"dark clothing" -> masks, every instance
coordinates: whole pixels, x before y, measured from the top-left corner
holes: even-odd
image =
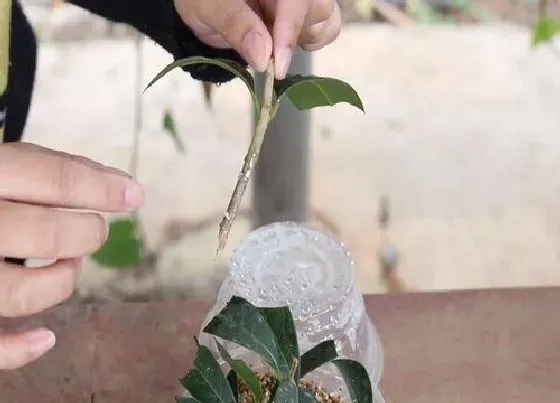
[[[129,24],[156,42],[177,59],[193,56],[203,56],[211,58],[226,58],[235,60],[246,65],[237,53],[231,50],[215,49],[199,41],[183,23],[174,8],[173,0],[70,0],[67,2],[81,7],[114,22]],[[5,126],[5,142],[21,141],[29,109],[34,82],[36,65],[37,43],[34,33],[23,12],[18,0],[13,0],[12,27],[10,54],[11,65],[9,70],[8,91],[2,98],[7,105],[0,105],[0,113],[6,106],[8,111]],[[214,82],[224,82],[232,79],[233,75],[213,66],[200,65],[186,68],[195,79]]]
[[[4,142],[16,142],[21,140],[30,105],[35,76],[37,48],[35,36],[31,27],[24,15],[19,3],[16,0],[12,5],[11,36],[10,45],[10,63],[8,79],[8,87],[6,93],[3,97],[5,103],[1,108],[7,112],[5,124]]]

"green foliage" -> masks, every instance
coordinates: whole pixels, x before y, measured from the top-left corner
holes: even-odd
[[[363,111],[364,107],[356,91],[348,84],[340,80],[325,77],[292,75],[288,75],[284,80],[275,81],[276,104],[283,96],[287,96],[298,110],[302,110],[325,106],[332,106],[340,102],[346,102],[357,107]],[[146,90],[174,69],[193,65],[208,64],[220,67],[230,72],[243,81],[249,90],[255,109],[259,112],[261,105],[256,90],[254,79],[248,71],[241,65],[233,61],[220,59],[212,59],[201,57],[190,57],[173,62],[160,71],[147,85]]]
[[[231,73],[243,81],[248,89],[258,118],[258,122],[244,161],[243,165],[226,211],[219,227],[217,253],[224,248],[230,229],[247,187],[247,183],[253,168],[257,162],[269,122],[274,118],[283,97],[287,97],[297,110],[304,110],[324,106],[333,106],[343,101],[364,111],[363,103],[354,89],[348,84],[340,80],[326,77],[289,75],[283,80],[274,80],[274,64],[271,59],[267,68],[263,100],[261,102],[257,93],[254,79],[247,69],[233,61],[221,59],[213,59],[197,56],[175,61],[164,68],[147,85],[146,90],[175,69],[196,65],[206,66],[210,65],[217,66]]]
[[[226,377],[222,371],[218,362],[207,347],[200,345],[197,341],[198,349],[194,363],[194,367],[181,381],[182,385],[189,391],[193,398],[201,402],[208,403],[234,403],[235,399]]]
[[[246,363],[241,360],[233,360],[227,351],[219,341],[216,341],[220,354],[223,360],[228,363],[231,368],[235,377],[235,382],[237,382],[237,376],[243,380],[247,385],[253,394],[257,402],[261,402],[263,394],[260,382],[257,376],[249,367]],[[230,386],[232,384],[230,381]],[[235,389],[233,392],[235,393]]]
[[[210,323],[205,327],[203,331],[221,338],[238,344],[262,356],[265,360],[275,371],[288,375],[290,372],[290,364],[281,353],[280,347],[277,339],[272,329],[258,309],[242,298],[234,297],[232,299],[222,311],[212,319]]]
[[[271,119],[273,119],[282,98],[287,97],[297,110],[304,110],[324,106],[333,106],[343,101],[364,111],[363,103],[357,93],[349,84],[337,79],[325,77],[292,75],[274,83],[274,98],[271,105],[272,109]],[[91,257],[101,265],[114,268],[125,268],[137,266],[140,260],[143,245],[135,234],[136,221],[132,219],[114,221],[111,225],[109,238],[103,247]],[[148,83],[146,90],[175,69],[196,65],[217,66],[233,74],[244,82],[250,93],[255,110],[260,114],[262,106],[256,91],[254,79],[245,67],[234,61],[222,59],[213,59],[197,56],[175,61],[164,68]],[[293,357],[298,355],[297,345],[294,335],[282,335],[291,339],[282,340],[282,347],[287,350],[278,351],[279,346],[263,344],[261,348],[269,347],[274,349],[261,351],[276,369],[288,373]],[[172,137],[178,151],[183,154],[185,150],[172,113],[168,108],[164,113],[162,121],[163,130]],[[268,318],[280,313],[276,311],[260,311],[268,322],[267,332],[260,335],[269,339],[254,342],[274,342],[273,336],[274,326],[280,320]],[[237,195],[231,196],[237,203],[230,203],[226,216],[234,217],[245,188]],[[222,323],[218,327],[226,332],[247,330],[233,324]],[[250,168],[255,165],[263,138],[260,143],[251,154]],[[249,176],[250,169],[239,177]],[[252,141],[256,141],[258,136],[254,136]],[[256,344],[249,348],[258,348]]]
[[[238,395],[238,377],[236,372],[232,369],[228,372],[227,378],[228,382],[233,393],[236,398]]]
[[[248,88],[252,96],[253,103],[256,109],[259,110],[259,101],[256,93],[254,80],[250,73],[241,65],[235,61],[223,59],[212,59],[199,56],[196,56],[178,60],[168,65],[162,70],[150,81],[145,90],[149,88],[166,75],[173,70],[177,68],[182,68],[194,65],[212,65],[217,66],[233,74],[244,82]]]
[[[307,352],[302,355],[301,360],[301,377],[303,377],[310,372],[335,359],[337,355],[335,344],[332,340],[327,340],[317,345],[313,348]]]
[[[282,308],[258,308],[258,311],[266,321],[266,322],[272,331],[277,341],[279,348],[279,354],[283,357],[284,361],[288,364],[290,372],[293,372],[294,366],[294,362],[297,364],[299,355],[299,349],[295,327],[292,314],[288,309]],[[299,366],[296,364],[295,368],[298,372],[294,375],[299,379]]]
[[[298,387],[294,381],[289,379],[287,380],[281,380],[278,386],[274,401],[276,403],[315,403],[317,402],[312,393],[304,388]]]
[[[312,76],[293,75],[275,83],[275,90],[278,100],[285,94],[297,110],[304,110],[324,106],[333,106],[341,102],[346,102],[364,111],[362,102],[356,91],[347,83],[338,79]]]
[[[120,269],[124,269],[136,267],[140,262],[143,246],[137,235],[137,222],[135,217],[115,220],[110,223],[108,238],[104,244],[91,258],[99,264],[108,268]]]
[[[300,381],[307,374],[327,363],[333,363],[340,373],[346,384],[352,403],[373,403],[372,386],[366,370],[360,363],[345,359],[338,359],[334,342],[330,340],[319,344],[300,357],[293,317],[288,307],[270,308],[257,308],[241,297],[234,296],[202,331],[247,348],[250,352],[262,357],[268,366],[266,371],[274,377],[276,384],[269,399],[264,398],[264,392],[258,375],[244,362],[232,358],[219,340],[216,340],[220,355],[230,368],[226,378],[217,361],[206,346],[199,345],[193,369],[180,381],[192,397],[177,398],[177,403],[208,402],[230,403],[239,401],[238,388],[238,379],[243,381],[252,393],[254,403],[312,403],[317,401],[312,392],[304,387]]]
[[[532,40],[532,45],[536,46],[540,44],[551,42],[555,36],[560,34],[560,21],[553,19],[549,17],[544,17],[539,20],[533,29]]]
[[[364,367],[357,362],[345,359],[337,359],[332,361],[338,369],[344,380],[348,389],[351,399],[351,403],[372,403],[372,391],[371,386],[367,372]]]
[[[181,154],[185,154],[185,149],[184,145],[180,136],[171,110],[167,108],[164,112],[162,125],[164,132],[168,134],[173,140],[177,151]]]

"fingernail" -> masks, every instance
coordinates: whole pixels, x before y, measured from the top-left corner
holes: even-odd
[[[132,176],[128,173],[120,169],[114,167],[106,166],[102,166],[102,168],[105,172],[112,173],[129,178],[132,178]]]
[[[269,42],[263,35],[256,31],[252,31],[247,34],[243,42],[242,49],[244,56],[249,60],[245,60],[254,68],[260,72],[265,72],[267,65],[269,56],[271,52]]]
[[[276,75],[275,73],[277,79],[284,79],[289,69],[291,61],[292,55],[292,50],[288,48],[282,48],[276,52],[275,57],[275,63]]]
[[[45,329],[38,329],[30,332],[25,335],[25,340],[29,347],[31,353],[38,356],[43,354],[51,349],[55,344],[56,338],[53,332],[49,330]]]
[[[142,203],[144,199],[144,193],[143,189],[140,185],[136,183],[131,181],[126,187],[125,194],[125,207],[129,210],[134,210],[138,208]]]

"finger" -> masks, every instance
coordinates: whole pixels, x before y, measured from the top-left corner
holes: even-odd
[[[284,79],[289,68],[293,52],[296,48],[299,37],[310,6],[310,0],[285,0],[283,1],[277,1],[273,31],[275,65],[276,79]]]
[[[44,204],[62,207],[79,208],[111,212],[121,212],[135,210],[142,204],[144,197],[143,189],[127,175],[121,172],[94,162],[86,158],[55,151],[28,143],[12,143],[0,145],[0,198],[39,204]]]
[[[200,21],[199,17],[197,16],[196,9],[189,0],[174,0],[174,4],[177,11],[183,21],[201,41],[212,47],[222,49],[228,49],[232,46],[224,39],[222,35],[206,24]]]
[[[341,29],[341,14],[338,5],[335,9],[333,14],[330,19],[324,22],[316,24],[304,29],[299,39],[299,44],[301,48],[307,51],[315,51],[320,49],[331,43],[340,35]]]
[[[199,39],[208,45],[217,49],[231,49],[231,46],[225,39],[221,34],[214,33],[210,33],[208,34],[200,35]]]
[[[0,334],[0,370],[11,370],[19,368],[37,359],[51,349],[54,345],[56,341],[55,335],[49,330],[41,328],[16,334],[10,334],[6,335]]]
[[[305,19],[304,26],[309,26],[319,24],[328,21],[334,13],[336,8],[338,8],[337,0],[312,0],[311,5]]]
[[[209,34],[219,34],[254,68],[261,73],[265,70],[272,53],[272,38],[261,18],[245,0],[222,0],[211,3],[199,1],[193,2],[176,0],[175,4],[179,14],[189,26],[198,26],[198,30],[205,38]]]
[[[59,259],[86,256],[98,250],[103,244],[107,238],[108,232],[107,222],[101,215],[94,213],[67,211],[0,200],[0,256],[6,256],[37,259]]]
[[[9,317],[15,317],[31,315],[51,307],[68,299],[73,293],[78,274],[78,270],[81,262],[78,258],[58,261],[48,266],[36,268],[23,268],[0,262],[0,316]]]

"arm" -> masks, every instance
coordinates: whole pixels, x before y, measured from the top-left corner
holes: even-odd
[[[237,52],[230,50],[215,49],[201,42],[183,22],[176,12],[172,0],[69,0],[68,2],[115,22],[129,24],[156,42],[177,59],[193,56],[203,56],[211,58],[224,58],[236,60],[245,66],[246,65]],[[224,82],[232,79],[233,75],[217,67],[199,65],[191,67],[185,69],[196,79],[215,82]]]

